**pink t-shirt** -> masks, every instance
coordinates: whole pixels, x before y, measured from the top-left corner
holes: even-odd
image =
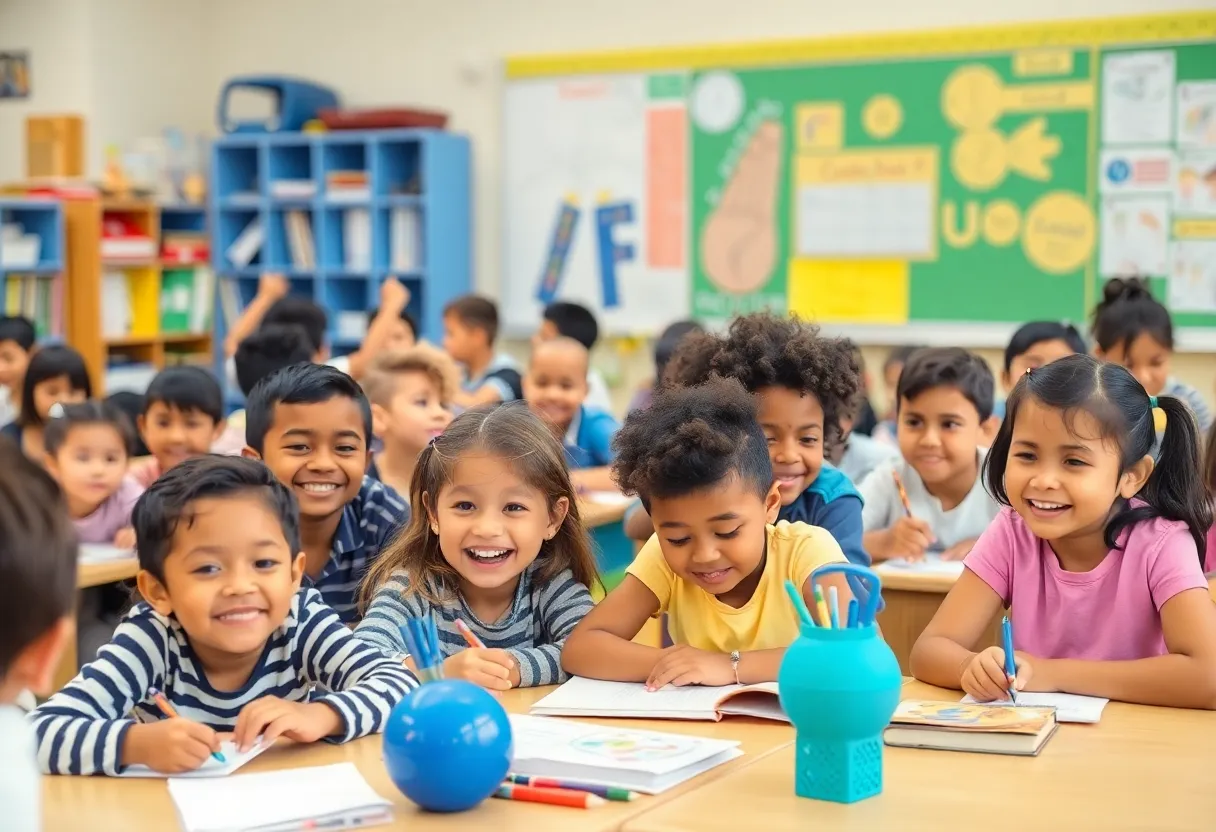
[[[1205,572],[1209,573],[1216,572],[1216,523],[1208,531],[1206,539],[1205,556]]]
[[[145,489],[134,477],[127,476],[122,481],[117,491],[90,514],[73,521],[81,543],[90,544],[111,544],[117,532],[131,524],[131,516],[133,507]]]
[[[1119,541],[1123,548],[1112,550],[1091,572],[1065,572],[1048,544],[1035,536],[1016,512],[1006,506],[982,535],[964,561],[966,567],[988,584],[1011,609],[1015,648],[1039,657],[1096,660],[1132,660],[1166,654],[1159,610],[1170,598],[1184,590],[1207,587],[1195,543],[1184,523],[1159,518],[1142,522],[1123,532]]]

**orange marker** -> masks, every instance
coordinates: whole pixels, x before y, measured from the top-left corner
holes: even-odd
[[[503,799],[585,809],[603,806],[607,801],[596,795],[585,792],[561,789],[532,787],[505,783],[494,793],[494,797]]]
[[[903,506],[908,517],[912,517],[912,512],[907,494],[901,478],[897,471],[892,470],[892,476],[897,488]]]
[[[457,617],[454,624],[470,648],[474,648],[485,649],[485,645],[465,622]]]
[[[157,688],[149,688],[148,695],[167,718],[180,718],[178,713],[166,697]],[[221,763],[226,763],[226,759],[222,753],[218,752],[212,752],[211,756]]]

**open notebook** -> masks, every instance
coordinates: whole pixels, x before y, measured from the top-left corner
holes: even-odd
[[[217,780],[170,778],[168,784],[183,832],[293,832],[297,830],[338,830],[386,824],[392,821],[391,803],[375,792],[351,762],[332,765],[264,772]]]
[[[1045,707],[1054,708],[1057,722],[1081,723],[1098,723],[1109,699],[1064,693],[1046,693],[1018,692],[1016,706]],[[998,701],[987,704],[997,706],[1015,706],[1012,701]],[[972,696],[965,696],[961,701],[965,703],[976,703]]]
[[[953,561],[943,560],[939,554],[930,553],[918,561],[910,561],[902,559],[896,559],[885,561],[876,568],[881,576],[885,571],[893,574],[908,573],[950,576],[957,577],[961,576],[964,570],[964,564],[962,560]]]
[[[173,777],[180,778],[206,778],[223,777],[233,773],[273,745],[265,745],[259,740],[247,752],[239,753],[233,741],[224,741],[220,749],[226,761],[222,763],[210,756],[199,768],[194,771],[171,775],[158,772],[141,765],[133,765],[126,768],[117,776],[124,777],[157,778]]]
[[[575,677],[533,705],[530,712],[537,715],[626,717],[656,719],[721,720],[725,715],[750,716],[779,721],[789,721],[780,704],[776,682],[749,685],[665,687],[650,693],[642,683],[612,682]]]
[[[705,738],[689,735],[609,727],[568,720],[519,715],[511,715],[514,749],[513,773],[526,776],[562,778],[656,794],[742,755],[737,741]]]

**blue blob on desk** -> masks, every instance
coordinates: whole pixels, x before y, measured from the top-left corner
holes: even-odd
[[[390,778],[404,795],[423,809],[436,812],[458,812],[472,808],[490,796],[502,784],[513,759],[512,731],[508,717],[500,702],[483,688],[462,680],[443,680],[424,684],[400,702],[391,713],[383,735],[384,758]]]

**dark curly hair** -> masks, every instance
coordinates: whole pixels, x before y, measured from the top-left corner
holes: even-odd
[[[817,327],[793,317],[780,317],[766,312],[739,317],[732,323],[722,349],[712,360],[712,370],[725,377],[737,379],[750,394],[766,387],[778,386],[815,396],[824,412],[825,439],[828,443],[840,440],[840,420],[852,414],[861,391],[861,372],[853,345],[847,339],[824,337]]]
[[[686,387],[672,386],[658,390],[651,407],[630,413],[612,443],[617,456],[613,468],[614,478],[626,493],[637,493],[648,512],[652,498],[673,498],[709,489],[731,476],[742,478],[761,498],[770,490],[773,480],[766,439],[758,423],[754,398],[735,380],[714,376],[707,383]]]
[[[685,334],[667,361],[659,381],[659,386],[694,386],[706,382],[711,374],[713,361],[726,343],[720,335],[702,331]]]

